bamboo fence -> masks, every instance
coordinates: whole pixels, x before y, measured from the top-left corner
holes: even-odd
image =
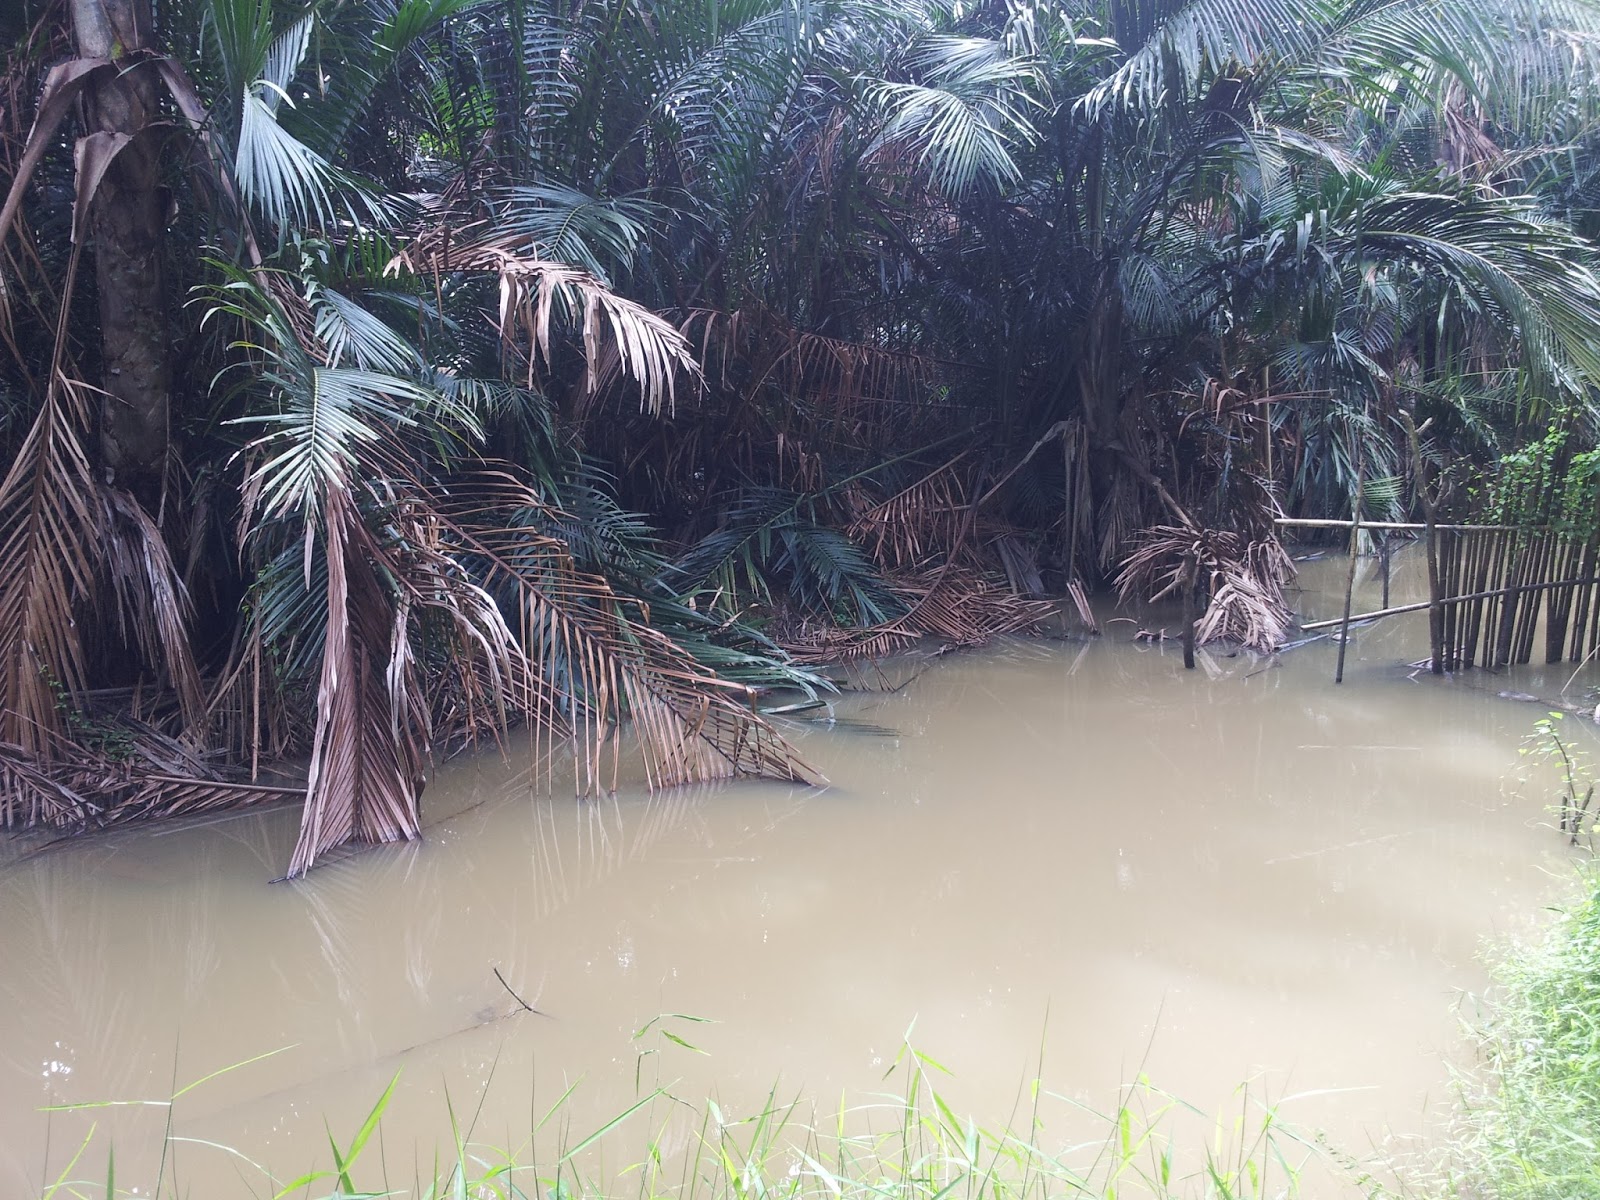
[[[1429,600],[1350,615],[1347,595],[1344,617],[1304,624],[1305,631],[1339,628],[1346,633],[1350,624],[1403,613],[1431,610],[1430,637],[1435,661],[1448,671],[1475,666],[1494,668],[1530,663],[1537,649],[1548,663],[1586,661],[1600,645],[1600,534],[1579,536],[1555,527],[1285,519],[1278,520],[1279,527],[1350,530],[1353,540],[1358,530],[1416,533],[1436,556],[1437,570]]]

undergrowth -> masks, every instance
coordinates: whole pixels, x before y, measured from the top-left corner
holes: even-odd
[[[235,1194],[279,1198],[415,1197],[419,1200],[1091,1200],[1287,1200],[1301,1195],[1300,1172],[1320,1150],[1280,1122],[1277,1112],[1244,1086],[1234,1112],[1210,1119],[1141,1078],[1120,1092],[1114,1109],[1099,1113],[1035,1083],[1022,1093],[1016,1128],[989,1128],[959,1117],[935,1084],[945,1068],[907,1043],[883,1080],[889,1090],[823,1111],[773,1090],[753,1114],[733,1115],[711,1099],[691,1105],[664,1085],[641,1087],[637,1101],[583,1136],[574,1136],[570,1087],[531,1127],[519,1146],[488,1144],[448,1101],[440,1126],[449,1143],[428,1172],[392,1171],[377,1135],[400,1078],[397,1074],[354,1135],[342,1143],[329,1135],[329,1161],[291,1179],[214,1142],[202,1145],[243,1165]],[[155,1181],[129,1188],[91,1130],[38,1200],[100,1200],[136,1196],[143,1200],[199,1195],[170,1168],[170,1151],[195,1141],[176,1134],[170,1116]],[[1066,1108],[1065,1128],[1094,1131],[1086,1140],[1070,1141],[1046,1129],[1042,1110]],[[684,1040],[659,1026],[655,1033],[683,1046]],[[106,1166],[91,1173],[88,1165],[103,1155]]]
[[[1479,1089],[1466,1105],[1457,1144],[1453,1148],[1449,1195],[1498,1200],[1600,1200],[1600,874],[1591,869],[1586,874],[1587,899],[1563,914],[1543,939],[1511,953],[1495,973],[1495,993],[1479,1035],[1484,1058]]]

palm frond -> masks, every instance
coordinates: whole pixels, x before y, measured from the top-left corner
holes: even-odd
[[[511,344],[520,333],[528,342],[527,368],[531,382],[536,361],[552,362],[552,327],[559,318],[578,326],[583,345],[587,394],[595,396],[608,376],[625,375],[640,388],[642,409],[654,416],[674,409],[679,374],[698,379],[701,371],[681,333],[665,319],[607,287],[600,279],[582,269],[525,254],[493,231],[480,228],[465,231],[434,228],[418,238],[390,264],[391,273],[405,271],[425,278],[452,271],[484,272],[497,277],[500,285],[499,326],[503,340]]]
[[[609,287],[611,273],[631,265],[637,250],[650,228],[661,220],[661,206],[643,199],[623,197],[600,200],[562,184],[544,182],[507,188],[498,195],[494,239],[508,249],[519,248],[535,258],[581,268]]]
[[[1011,56],[1001,44],[980,39],[930,35],[906,55],[918,79],[911,81],[879,80],[867,86],[866,101],[880,113],[883,124],[877,147],[910,149],[938,192],[959,200],[981,179],[1003,188],[1021,176],[1013,152],[1031,143],[1036,136],[1026,111],[1030,103],[1029,89],[1037,82],[1031,62]]]
[[[0,486],[0,553],[8,567],[0,578],[0,740],[16,746],[25,754],[47,762],[64,727],[63,716],[86,686],[84,652],[76,612],[94,597],[100,514],[91,500],[98,492],[79,434],[87,419],[84,387],[58,374],[29,433]]]

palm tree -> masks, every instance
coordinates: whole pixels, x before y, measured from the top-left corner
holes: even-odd
[[[1566,455],[1593,444],[1600,296],[1591,244],[1594,14],[1556,0],[1263,0],[970,4],[868,0],[403,0],[274,7],[265,0],[183,0],[157,13],[120,0],[83,16],[60,6],[38,28],[75,34],[79,55],[51,72],[5,202],[7,474],[0,496],[0,697],[0,782],[31,798],[0,818],[73,820],[242,798],[262,765],[307,762],[297,873],[341,840],[413,837],[429,761],[442,747],[531,724],[542,756],[571,743],[583,789],[612,782],[625,720],[653,781],[810,774],[752,706],[760,689],[829,686],[808,664],[883,653],[929,634],[963,645],[1038,619],[1037,594],[1118,578],[1129,597],[1183,591],[1201,634],[1272,645],[1287,619],[1274,514],[1404,504],[1408,429],[1434,417],[1435,454],[1487,469],[1563,415]],[[104,746],[129,742],[162,769],[104,768]],[[76,194],[77,235],[36,200]],[[73,286],[85,247],[97,265],[92,286]],[[13,57],[16,73],[42,74],[38,52]]]
[[[265,2],[207,5],[198,75],[217,85],[209,104],[176,63],[139,49],[194,130],[238,265],[220,262],[199,335],[225,331],[246,374],[242,386],[222,389],[185,466],[197,476],[224,477],[237,449],[245,461],[239,530],[245,622],[202,697],[189,639],[187,598],[159,526],[135,496],[95,478],[84,385],[58,369],[0,500],[20,570],[0,596],[8,668],[7,731],[31,761],[64,757],[96,674],[80,619],[123,617],[184,701],[177,725],[188,738],[222,737],[248,756],[309,746],[306,820],[292,870],[351,836],[378,841],[417,834],[416,804],[437,721],[456,737],[528,720],[547,737],[564,728],[579,739],[585,786],[607,778],[600,756],[621,716],[632,716],[652,780],[663,784],[746,772],[804,779],[807,770],[750,708],[745,687],[724,682],[649,625],[641,606],[580,567],[563,541],[539,531],[561,520],[535,486],[482,458],[482,416],[528,394],[461,374],[458,360],[421,354],[351,294],[380,273],[307,256],[312,236],[348,255],[395,245],[396,208],[314,143],[346,135],[383,75],[452,5],[421,0],[396,10],[368,9],[328,31],[367,48],[351,84],[314,107],[300,82],[310,66],[316,9],[276,25]],[[487,242],[474,260],[454,265],[524,297],[507,309],[527,331],[526,357],[553,355],[552,321],[575,324],[594,381],[603,354],[659,404],[693,363],[678,332],[578,268]],[[47,94],[1,227],[9,227],[67,102],[100,67],[80,60],[52,77],[68,81]],[[196,523],[194,492],[171,503],[193,559],[216,530]],[[410,283],[375,299],[418,300],[426,238],[409,246],[416,268],[395,267]],[[102,178],[93,157],[79,152],[79,207],[90,210]],[[102,804],[50,807],[47,796],[30,809],[75,819]],[[309,685],[316,701],[311,722],[296,721],[297,697]],[[146,563],[146,579],[119,570],[128,558]],[[300,129],[287,124],[295,98],[306,112]],[[39,789],[38,773],[16,769],[16,779]]]

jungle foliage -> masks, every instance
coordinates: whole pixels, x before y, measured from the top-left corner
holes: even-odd
[[[0,21],[7,56],[0,71],[0,446],[0,821],[73,825],[250,800],[285,762],[308,761],[305,822],[293,872],[343,840],[414,837],[428,764],[451,746],[532,726],[543,762],[575,745],[580,789],[615,780],[625,719],[653,785],[741,774],[812,777],[755,703],[769,689],[828,687],[823,664],[888,653],[929,635],[960,646],[1038,623],[1058,596],[1113,581],[1131,599],[1195,587],[1202,633],[1270,648],[1288,627],[1277,515],[1404,515],[1424,478],[1450,512],[1491,507],[1501,470],[1534,461],[1566,496],[1592,477],[1599,371],[1600,7],[1582,0],[27,0]]]

